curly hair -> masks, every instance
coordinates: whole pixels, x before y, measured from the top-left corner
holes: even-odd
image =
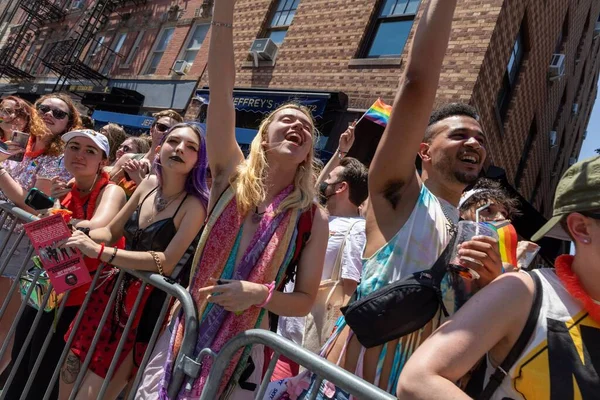
[[[48,99],[58,99],[64,102],[67,106],[69,110],[68,123],[64,131],[54,137],[47,147],[45,154],[55,156],[62,154],[64,149],[64,144],[62,141],[61,136],[66,133],[73,130],[80,129],[82,126],[82,122],[80,114],[69,95],[65,93],[58,92],[45,95],[39,98],[34,104],[36,108],[44,101]]]
[[[46,130],[46,127],[43,121],[35,111],[33,105],[27,101],[18,97],[14,96],[7,96],[2,100],[1,104],[8,100],[12,101],[16,103],[15,112],[17,116],[23,118],[26,122],[25,126],[24,131],[34,136],[40,136],[44,134]]]
[[[502,187],[501,183],[487,178],[480,178],[472,188],[475,192],[460,206],[460,212],[462,213],[474,208],[478,208],[486,204],[490,201],[502,206],[505,208],[508,214],[508,219],[512,219],[520,215],[519,207],[520,203],[518,199],[510,196],[508,192]]]
[[[479,122],[479,114],[475,108],[465,103],[450,103],[436,109],[431,115],[423,141],[425,143],[430,143],[434,137],[434,133],[431,127],[442,120],[455,116],[464,116],[469,117]]]

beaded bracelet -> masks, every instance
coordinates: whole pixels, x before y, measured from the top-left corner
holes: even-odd
[[[272,297],[275,287],[275,281],[274,281],[269,284],[264,284],[264,286],[266,286],[268,290],[268,295],[266,299],[263,303],[256,305],[256,307],[261,308],[265,307],[268,304]]]
[[[115,246],[112,254],[110,258],[107,263],[109,264],[113,264],[112,263],[115,258],[117,254],[118,248],[116,247]]]

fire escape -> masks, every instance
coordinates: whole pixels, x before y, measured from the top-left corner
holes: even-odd
[[[138,5],[144,4],[147,0],[97,0],[92,7],[85,11],[85,15],[75,27],[66,40],[55,43],[49,50],[41,63],[58,75],[54,90],[59,91],[66,85],[76,82],[98,85],[104,84],[108,78],[82,60],[86,60],[91,52],[97,51],[96,47],[100,44],[95,41],[96,34],[103,29],[111,14],[117,9],[131,4]],[[109,48],[106,52],[112,52]]]
[[[6,43],[0,50],[0,77],[6,77],[17,80],[34,80],[33,76],[25,71],[17,67],[25,49],[33,42],[38,31],[43,25],[61,20],[65,15],[65,13],[60,5],[61,0],[19,0],[19,6],[24,12],[25,17],[21,25],[16,28],[16,31],[11,33]]]

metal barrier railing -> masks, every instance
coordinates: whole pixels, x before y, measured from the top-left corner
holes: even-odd
[[[169,397],[175,397],[187,376],[192,378],[197,375],[198,366],[192,357],[195,349],[198,323],[196,309],[190,293],[184,288],[169,278],[153,273],[121,269],[85,359],[77,376],[69,399],[74,399],[82,384],[103,329],[115,300],[120,283],[126,275],[131,275],[143,281],[130,313],[122,335],[97,398],[102,400],[109,386],[130,330],[143,298],[145,287],[149,285],[166,293],[166,298],[162,306],[140,366],[129,393],[128,400],[133,399],[146,365],[159,335],[173,297],[179,301],[185,322],[185,329],[181,349],[177,357],[172,375],[173,379],[168,388]],[[4,260],[0,265],[0,276],[5,269],[25,235],[18,225],[39,219],[7,202],[0,202],[0,230],[4,225],[9,217],[14,221],[10,224],[9,233],[0,244],[0,257]],[[0,395],[0,400],[5,400],[13,382],[19,366],[23,359],[41,319],[50,296],[51,286],[44,297],[18,355],[12,362],[12,366]],[[51,379],[43,398],[48,400],[58,379],[62,367],[94,291],[89,289],[73,324],[72,331],[66,341],[64,349],[53,371]],[[22,317],[35,285],[42,271],[36,268],[30,287],[22,299],[21,304],[0,349],[0,359],[4,356],[14,335],[19,321]],[[50,327],[29,377],[20,395],[20,400],[24,400],[31,389],[54,334],[54,329]],[[20,285],[17,278],[12,284],[0,311],[0,319],[3,317],[11,298]],[[19,276],[23,275],[34,264],[30,261],[33,254],[31,245],[19,270]],[[55,323],[62,317],[70,291],[64,294],[55,316]],[[104,268],[102,263],[94,275],[90,287],[95,288]],[[12,236],[17,238],[5,255],[5,250]]]
[[[316,374],[317,378],[314,384],[314,388],[318,389],[323,380],[327,380],[358,399],[381,400],[395,400],[396,398],[388,393],[325,359],[294,343],[272,332],[259,329],[253,329],[240,334],[229,341],[217,355],[209,351],[204,351],[205,356],[214,358],[213,363],[203,390],[200,400],[216,400],[223,373],[227,368],[235,354],[244,346],[260,344],[272,349],[274,353],[258,391],[255,399],[262,400],[265,394],[279,356],[283,355]],[[319,392],[313,389],[309,400],[314,400]]]

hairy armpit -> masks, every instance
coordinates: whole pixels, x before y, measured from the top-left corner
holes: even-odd
[[[401,199],[401,194],[406,184],[406,182],[402,180],[394,180],[387,183],[382,193],[385,199],[389,201],[392,207],[392,209],[396,210],[396,208]]]

